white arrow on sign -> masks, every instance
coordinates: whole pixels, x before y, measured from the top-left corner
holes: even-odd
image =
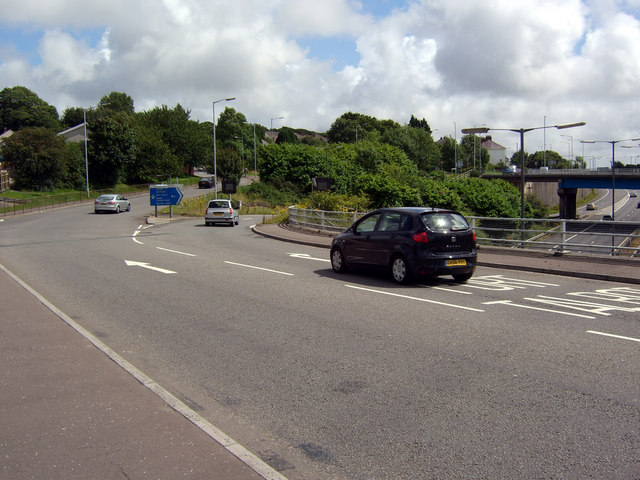
[[[129,266],[136,266],[156,271],[167,274],[172,274],[177,273],[177,272],[166,269],[165,269],[158,267],[151,266],[150,263],[125,260],[126,265]]]

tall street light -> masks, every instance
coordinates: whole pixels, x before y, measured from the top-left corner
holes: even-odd
[[[639,141],[640,138],[632,138],[634,139],[610,140],[605,141],[601,140],[580,140],[580,142],[584,144],[607,143],[611,144],[612,150],[611,171],[612,169],[612,208],[611,217],[615,222],[615,181],[616,177],[615,172],[615,144],[618,143],[628,141]],[[613,245],[613,237],[612,239],[612,247]]]
[[[564,129],[583,126],[587,123],[584,122],[568,124],[536,127],[515,129],[493,128],[483,127],[477,128],[461,129],[462,133],[467,134],[487,133],[491,130],[502,131],[509,131],[521,134],[520,135],[520,154],[521,184],[521,219],[525,219],[525,165],[524,142],[524,134],[534,130],[550,128]]]
[[[271,118],[270,130],[273,131],[273,121],[276,120],[283,119],[286,117],[282,116],[277,117]]]
[[[88,161],[87,138],[87,130],[86,111],[96,107],[92,106],[87,108],[83,108],[83,115],[84,137],[84,143],[85,165],[85,172],[86,188],[87,198],[91,197],[90,196],[90,192],[88,170]],[[109,103],[102,103],[97,106],[104,106],[109,105]]]
[[[214,186],[215,198],[217,199],[218,188],[217,187],[217,168],[216,145],[216,125],[215,104],[217,103],[225,101],[225,102],[235,100],[235,97],[231,97],[222,99],[213,101],[213,142],[214,164]]]

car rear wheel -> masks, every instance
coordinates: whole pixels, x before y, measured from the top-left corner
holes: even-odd
[[[131,205],[129,204],[128,203],[126,211],[129,212],[130,212],[131,209]]]
[[[336,248],[331,251],[330,259],[331,257],[331,265],[333,270],[337,273],[341,273],[346,272],[347,268],[345,263],[343,254],[339,248]]]
[[[406,259],[402,255],[398,255],[393,258],[391,265],[391,271],[392,277],[395,282],[399,284],[407,284],[410,280],[410,272],[408,264]]]
[[[117,206],[116,207],[115,213],[118,214],[120,213],[120,207],[119,205]]]
[[[472,273],[467,273],[465,274],[456,274],[452,275],[452,276],[454,280],[455,281],[459,283],[463,283],[467,281],[472,277]]]

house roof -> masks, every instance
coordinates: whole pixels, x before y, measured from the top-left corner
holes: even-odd
[[[79,142],[84,141],[84,130],[85,124],[83,123],[78,125],[77,125],[66,130],[62,131],[57,134],[59,136],[64,136],[66,141],[72,141]],[[90,130],[87,129],[87,132],[90,133]]]

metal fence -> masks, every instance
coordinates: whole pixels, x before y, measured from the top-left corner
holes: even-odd
[[[466,217],[477,235],[479,245],[497,246],[541,250],[558,254],[579,254],[612,255],[640,257],[640,222],[589,220],[502,218],[479,217]],[[343,212],[302,209],[291,206],[289,210],[289,223],[294,226],[330,232],[341,232],[364,214],[359,212]]]
[[[76,204],[88,203],[92,204],[97,196],[108,193],[122,193],[125,195],[136,195],[149,192],[149,185],[140,185],[138,186],[133,186],[125,192],[110,190],[91,191],[91,197],[87,198],[86,192],[73,192],[44,196],[24,198],[13,198],[0,195],[0,216],[16,215]]]

